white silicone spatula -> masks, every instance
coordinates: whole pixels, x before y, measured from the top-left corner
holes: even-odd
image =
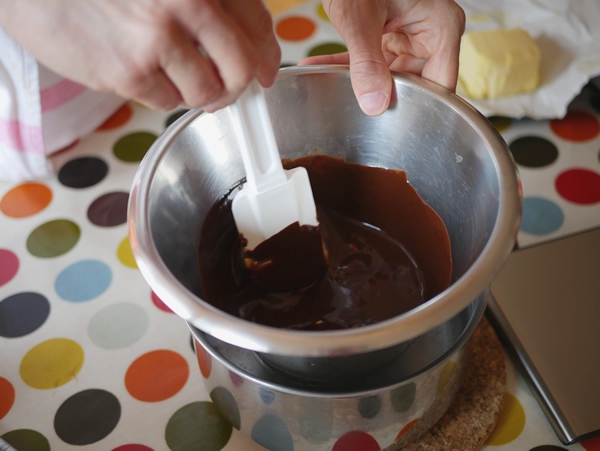
[[[240,192],[233,198],[232,211],[238,231],[247,241],[246,250],[252,250],[261,243],[295,222],[301,225],[318,226],[316,208],[306,168],[300,167],[284,171],[277,146],[263,90],[256,78],[242,94],[236,103],[231,106],[233,121],[245,168],[247,181]]]

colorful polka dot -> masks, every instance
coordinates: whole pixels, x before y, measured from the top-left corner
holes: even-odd
[[[587,451],[600,451],[600,436],[596,436],[585,440],[582,440],[580,443],[583,448]]]
[[[537,446],[531,449],[530,451],[567,451],[567,449],[562,447],[551,445],[540,445],[542,446]]]
[[[391,403],[394,410],[399,413],[403,413],[407,411],[413,404],[415,399],[416,393],[416,384],[413,382],[397,388],[393,389],[390,394]]]
[[[45,185],[38,183],[24,183],[13,188],[6,193],[0,201],[0,211],[6,216],[14,218],[23,218],[32,216],[38,213],[44,209],[50,204],[53,195],[51,189]]]
[[[270,450],[287,451],[293,451],[294,449],[293,439],[287,427],[281,418],[273,414],[266,414],[259,419],[254,425],[251,432],[251,438],[260,445]]]
[[[63,165],[58,174],[58,180],[65,186],[78,189],[90,187],[96,185],[105,178],[108,172],[108,166],[104,160],[96,157],[82,157],[70,161]]]
[[[496,129],[499,132],[503,132],[507,130],[512,124],[512,119],[508,117],[498,116],[493,116],[488,118],[489,120]]]
[[[236,401],[231,392],[224,387],[215,387],[210,393],[210,397],[222,416],[236,429],[240,430],[241,422],[240,412]]]
[[[333,447],[331,451],[379,451],[381,448],[375,439],[367,433],[362,431],[351,431],[339,438]]]
[[[80,345],[72,340],[64,338],[55,338],[43,342],[37,345],[27,352],[20,364],[20,374],[23,381],[32,388],[41,389],[54,389],[67,383],[77,376],[83,365],[84,361],[84,352]]]
[[[147,446],[139,444],[126,444],[113,449],[112,451],[155,451],[151,448]]]
[[[398,434],[395,440],[397,441],[409,431],[412,427],[418,423],[419,419],[414,419],[406,424],[401,430]]]
[[[1,438],[18,451],[50,451],[51,449],[48,439],[43,435],[35,430],[27,429],[18,429],[6,433],[1,436]]]
[[[155,350],[147,353],[141,356],[130,365],[125,376],[125,385],[131,396],[140,401],[149,402],[156,402],[165,400],[173,396],[181,390],[185,384],[189,375],[189,370],[187,362],[181,355],[173,351],[167,350]]]
[[[5,417],[7,413],[11,410],[15,400],[15,391],[13,385],[6,379],[0,376],[0,420]]]
[[[550,128],[559,137],[566,140],[576,142],[581,142],[590,140],[596,137],[600,132],[600,124],[597,118],[591,114],[584,111],[576,110],[570,110],[563,119],[559,119],[550,121]]]
[[[83,302],[91,300],[99,296],[110,286],[112,279],[112,271],[108,265],[98,260],[84,260],[72,264],[63,270],[58,276],[55,282],[55,291],[61,299],[71,302]]]
[[[125,237],[120,243],[117,249],[117,256],[120,262],[124,265],[128,267],[136,269],[138,268],[130,245],[129,237]]]
[[[559,153],[557,147],[551,142],[544,138],[528,136],[517,139],[511,143],[509,147],[512,154],[518,164],[522,166],[535,168],[547,166],[556,161]]]
[[[359,413],[363,418],[370,419],[374,418],[379,412],[381,408],[382,403],[380,397],[377,395],[359,399],[358,409]]]
[[[539,197],[525,197],[523,200],[523,211],[520,231],[534,235],[544,235],[555,232],[560,229],[564,222],[564,214],[561,208],[551,200]]]
[[[140,162],[146,153],[157,138],[156,134],[148,132],[135,132],[126,135],[118,140],[113,147],[113,154],[120,160],[126,162]]]
[[[129,346],[135,343],[141,339],[149,327],[149,319],[147,314],[143,308],[138,305],[130,303],[117,303],[106,307],[97,312],[92,318],[88,326],[88,334],[92,342],[100,348],[111,350],[121,349]]]
[[[17,274],[19,267],[19,260],[16,254],[9,250],[0,248],[0,286],[4,285],[10,281]]]
[[[268,404],[267,405],[272,403],[275,399],[275,393],[272,391],[268,389],[259,386],[258,391],[259,395],[264,404]]]
[[[0,302],[0,337],[13,338],[21,337],[29,334],[33,332],[43,325],[50,313],[50,304],[46,297],[38,293],[32,292],[23,292],[9,296]]]
[[[579,168],[577,169],[570,169],[559,174],[555,181],[555,187],[560,196],[573,203],[581,205],[591,205],[600,203],[600,174],[596,172],[586,169]]]
[[[275,29],[277,34],[281,39],[289,41],[301,41],[307,39],[313,35],[316,29],[316,24],[310,19],[306,17],[292,16],[280,20],[276,25]]]
[[[329,441],[333,433],[333,411],[331,399],[312,397],[304,397],[299,400],[299,417],[300,433],[308,442],[318,445]]]
[[[36,257],[45,258],[53,258],[64,254],[72,249],[77,243],[81,234],[79,226],[70,220],[64,219],[58,219],[44,223],[31,232],[27,239],[26,246],[30,254]]]
[[[131,118],[133,114],[133,111],[130,105],[126,103],[122,106],[111,116],[101,125],[99,126],[97,130],[102,131],[112,130],[120,127],[126,124]]]
[[[156,307],[162,311],[169,313],[174,313],[154,292],[151,292],[151,298],[152,302]]]
[[[123,224],[127,221],[127,211],[129,194],[125,192],[111,192],[103,195],[94,200],[88,209],[87,214],[89,221],[97,226],[106,227],[111,227]]]
[[[326,44],[321,44],[311,48],[306,56],[310,57],[313,56],[328,55],[333,54],[342,53],[347,51],[347,47],[343,44],[337,43],[324,43]]]
[[[325,10],[324,9],[323,4],[320,2],[319,2],[316,9],[316,13],[318,17],[324,20],[329,22],[329,18]]]
[[[100,389],[89,389],[74,394],[61,404],[54,418],[54,429],[58,436],[65,442],[72,445],[86,445],[98,442],[110,434],[118,424],[121,414],[121,407],[117,398],[110,392]]]
[[[165,127],[168,127],[172,124],[190,110],[185,109],[174,112],[170,115],[169,116],[165,122]]]
[[[231,380],[233,385],[237,387],[241,386],[243,384],[244,380],[241,376],[231,371],[229,371],[229,375],[230,379]]]
[[[455,361],[451,361],[446,363],[441,372],[439,378],[436,393],[436,398],[442,395],[445,389],[448,384],[453,373],[455,368]]]
[[[79,144],[80,140],[78,139],[77,139],[64,147],[52,153],[52,157],[54,157],[63,153],[65,153],[70,150],[74,148]]]
[[[210,377],[212,366],[212,358],[210,354],[206,351],[200,343],[196,342],[195,350],[202,376],[206,379]]]
[[[511,442],[517,438],[524,429],[526,416],[523,408],[519,401],[511,393],[506,393],[504,397],[504,402],[495,427],[491,434],[485,442],[486,445],[497,446],[503,445]]]
[[[139,444],[126,444],[113,449],[112,451],[155,451],[151,448],[147,446]]]
[[[165,432],[165,438],[168,446],[171,451],[188,451],[192,449],[200,449],[203,451],[218,451],[222,450],[229,440],[232,432],[232,426],[221,416],[213,403],[209,402],[194,402],[183,407],[176,411],[168,421]],[[209,424],[211,427],[197,427],[201,424]]]

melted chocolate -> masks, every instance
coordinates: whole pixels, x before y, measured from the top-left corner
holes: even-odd
[[[421,304],[446,288],[450,284],[451,270],[450,242],[444,224],[436,213],[422,201],[414,189],[409,185],[404,171],[362,166],[327,156],[313,155],[284,163],[286,168],[304,166],[308,171],[318,211],[321,230],[300,228],[296,223],[258,246],[249,256],[259,265],[263,262],[271,262],[258,270],[256,266],[250,271],[244,261],[244,252],[231,212],[231,200],[226,197],[214,205],[204,221],[200,239],[200,274],[206,301],[232,315],[273,327],[307,330],[325,330],[361,327],[397,316]],[[279,263],[273,255],[289,255],[294,246],[298,252],[296,262],[315,261],[315,265],[306,265],[301,268]],[[309,260],[321,251],[321,234],[327,253],[327,267],[319,266],[320,259]],[[302,287],[289,291],[281,291],[291,284]]]

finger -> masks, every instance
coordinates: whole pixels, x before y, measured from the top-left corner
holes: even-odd
[[[169,110],[175,108],[182,102],[182,98],[177,88],[161,70],[159,70],[141,79],[139,78],[128,85],[122,86],[117,86],[116,93],[121,96],[128,99],[132,99],[154,110]]]
[[[383,113],[389,106],[392,86],[392,79],[381,48],[383,31],[387,15],[385,8],[372,7],[380,3],[352,0],[346,0],[342,2],[330,2],[328,15],[347,45],[349,57],[352,85],[360,106],[365,114],[376,116]]]
[[[305,58],[298,63],[298,65],[311,65],[334,64],[343,64],[348,65],[350,62],[350,58],[348,52],[339,53],[330,55],[319,55]]]
[[[272,16],[266,8],[261,0],[246,0],[242,2],[238,0],[221,0],[221,4],[223,8],[232,18],[244,33],[251,44],[256,50],[258,57],[258,67],[256,71],[256,76],[263,86],[267,87],[272,85],[276,78],[281,62],[281,50],[274,33]]]
[[[184,104],[190,108],[200,107],[213,103],[223,95],[224,89],[223,83],[213,64],[203,55],[194,42],[192,37],[182,33],[173,33],[172,44],[164,51],[160,52],[160,63],[166,74],[179,91]]]

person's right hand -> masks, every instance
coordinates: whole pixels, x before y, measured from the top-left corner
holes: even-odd
[[[204,108],[209,113],[232,103],[255,76],[265,88],[274,83],[280,62],[281,52],[273,31],[272,18],[260,0],[3,0],[0,6],[0,23],[7,32],[40,62],[57,73],[99,91],[113,92],[127,99],[133,99],[154,109],[170,109],[179,105]]]

